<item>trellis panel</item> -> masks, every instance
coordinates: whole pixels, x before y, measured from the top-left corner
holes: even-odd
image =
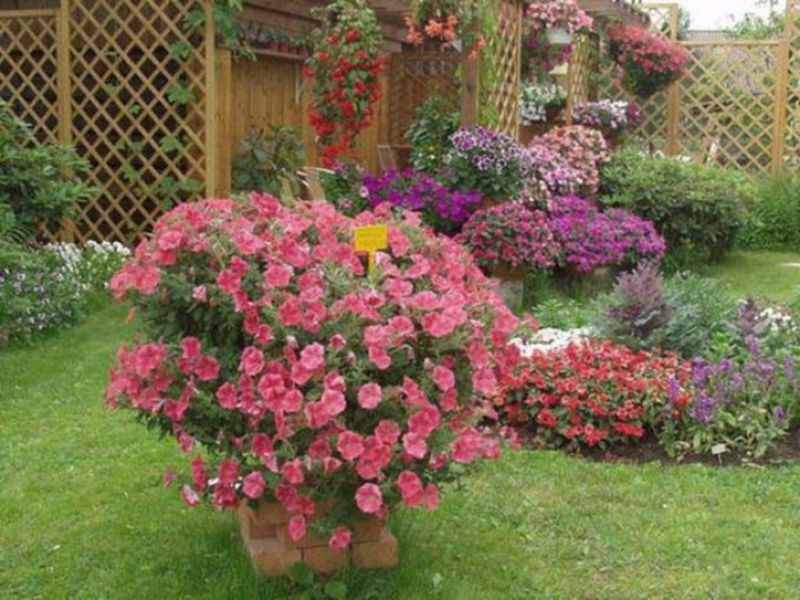
[[[202,30],[187,31],[183,24],[190,12],[205,9],[202,0],[144,0],[135,3],[112,0],[72,0],[70,23],[72,130],[77,149],[93,163],[89,181],[103,191],[97,200],[83,207],[77,220],[76,237],[82,241],[93,238],[118,240],[130,243],[151,227],[168,203],[184,200],[201,191],[207,176],[206,161],[206,37]],[[176,86],[190,90],[192,98],[186,104],[169,97]],[[186,187],[186,181],[195,181],[197,189],[193,192]],[[175,48],[184,48],[180,57]]]
[[[457,74],[461,61],[461,55],[454,52],[406,52],[392,55],[389,70],[389,96],[388,100],[390,117],[389,130],[389,142],[393,145],[402,146],[407,144],[406,134],[413,122],[416,111],[425,101],[434,96],[439,96],[452,99],[454,107],[458,106],[458,99],[461,87]]]
[[[519,0],[497,0],[497,15],[498,33],[490,40],[489,51],[497,79],[488,94],[491,107],[497,111],[497,129],[505,132],[516,138],[519,132],[520,120],[521,72],[521,52],[523,5]]]
[[[0,12],[0,99],[4,100],[15,114],[29,123],[36,138],[41,142],[59,142],[57,27],[56,10]]]
[[[787,3],[787,38],[788,50],[786,58],[787,62],[787,72],[786,77],[788,92],[784,150],[786,163],[795,168],[800,167],[800,0]]]
[[[573,42],[573,53],[570,59],[568,69],[568,93],[567,115],[572,115],[575,107],[581,103],[595,99],[595,79],[599,67],[598,63],[599,47],[600,40],[597,34],[579,34]]]

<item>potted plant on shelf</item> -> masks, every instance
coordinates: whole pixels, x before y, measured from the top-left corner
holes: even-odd
[[[622,69],[624,85],[630,92],[643,99],[647,99],[662,90],[685,74],[685,67],[691,55],[686,49],[659,35],[650,32],[641,27],[627,26],[618,26],[608,29],[609,52],[611,56]]]
[[[567,104],[567,93],[562,87],[554,83],[536,84],[527,82],[522,89],[520,105],[522,126],[521,139],[523,143],[528,143],[534,136],[544,134],[557,119]]]
[[[337,213],[329,203],[301,203],[290,209],[271,196],[252,194],[247,201],[211,200],[182,205],[160,219],[153,234],[111,282],[113,293],[132,302],[142,326],[142,339],[119,350],[106,395],[110,407],[132,409],[144,424],[176,439],[191,460],[191,472],[180,492],[190,507],[205,501],[221,509],[239,509],[245,542],[256,563],[269,574],[283,573],[300,560],[325,573],[342,566],[387,567],[397,562],[397,544],[384,525],[391,509],[399,504],[433,511],[440,502],[440,484],[453,481],[474,461],[499,455],[498,440],[476,428],[484,402],[497,392],[497,381],[513,364],[509,341],[518,323],[464,248],[419,226],[413,213],[396,219],[387,211],[365,214],[354,220]],[[382,219],[387,228],[388,247],[375,255],[374,270],[366,272],[352,243],[357,227],[376,225]]]
[[[475,57],[486,46],[486,40],[481,30],[482,22],[486,11],[485,0],[477,2],[465,2],[461,0],[415,0],[412,10],[412,15],[406,18],[407,34],[407,41],[414,46],[431,50],[438,49],[449,51],[467,52],[471,57]]]
[[[524,10],[524,24],[523,63],[528,75],[540,81],[555,68],[567,62],[572,54],[572,43],[574,35],[583,30],[591,29],[593,21],[589,15],[580,9],[576,0],[539,0],[526,3]]]
[[[637,105],[632,102],[605,99],[594,102],[586,102],[576,106],[573,112],[573,123],[599,129],[603,134],[611,152],[618,147],[621,136],[637,127],[641,122],[641,113]]]

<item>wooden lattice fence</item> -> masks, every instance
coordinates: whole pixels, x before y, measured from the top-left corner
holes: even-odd
[[[800,143],[797,132],[800,121],[800,39],[796,21],[798,9],[787,6],[788,23],[792,24],[783,39],[750,41],[718,39],[707,41],[678,41],[679,7],[675,4],[646,4],[641,6],[650,12],[653,30],[683,45],[691,53],[686,76],[665,90],[644,101],[633,98],[621,86],[621,70],[612,63],[600,70],[594,93],[587,97],[633,100],[640,106],[644,119],[633,138],[650,148],[672,154],[688,155],[700,160],[708,160],[754,173],[777,170],[797,159]],[[587,69],[586,58],[578,54],[573,63],[570,85],[571,106],[587,96],[585,89],[576,83]]]
[[[522,32],[523,22],[523,4],[518,0],[500,0],[497,4],[497,34],[490,40],[488,60],[492,60],[496,80],[488,95],[490,105],[497,111],[496,120],[496,128],[517,138],[520,124],[521,66]]]
[[[75,223],[45,234],[50,238],[119,240],[130,244],[149,228],[169,204],[214,189],[214,80],[214,19],[206,19],[205,27],[186,29],[187,16],[198,10],[210,16],[211,4],[205,0],[141,0],[133,3],[114,0],[63,0],[56,10],[20,10],[0,12],[0,98],[7,100],[14,111],[33,125],[38,139],[74,144],[80,154],[92,162],[88,181],[100,191],[96,199],[80,208]]]
[[[389,113],[391,117],[389,124],[389,141],[394,147],[407,145],[406,134],[413,122],[417,108],[430,98],[436,96],[453,99],[454,107],[459,105],[457,99],[460,93],[461,85],[457,75],[461,62],[460,54],[452,52],[407,52],[392,55],[389,68]]]

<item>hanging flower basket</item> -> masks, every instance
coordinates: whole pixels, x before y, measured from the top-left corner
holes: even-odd
[[[609,51],[612,57],[623,70],[623,83],[628,91],[645,100],[662,90],[685,75],[685,67],[690,57],[689,52],[684,48],[659,35],[651,33],[640,27],[621,26],[608,29],[609,43]]]
[[[571,44],[573,40],[573,34],[565,28],[558,27],[556,28],[547,28],[547,39],[550,44],[555,45],[564,45]]]

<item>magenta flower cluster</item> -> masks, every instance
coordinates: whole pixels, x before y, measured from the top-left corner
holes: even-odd
[[[420,212],[425,222],[439,232],[450,233],[457,231],[477,207],[481,200],[481,194],[471,190],[463,191],[452,189],[433,177],[410,169],[401,171],[390,170],[377,177],[371,176],[364,177],[363,184],[371,209],[387,202],[398,208]]]
[[[588,273],[605,266],[634,264],[644,260],[662,260],[666,249],[664,239],[658,234],[653,223],[642,219],[625,210],[617,209],[602,212],[592,203],[576,196],[566,196],[552,202],[550,220],[553,233],[561,248],[562,266],[573,269],[580,273]]]
[[[560,248],[553,235],[547,216],[544,212],[530,209],[523,204],[509,202],[476,212],[465,225],[458,239],[468,247],[477,263],[482,267],[490,270],[501,265],[517,268],[548,270],[555,267],[559,256]]]
[[[573,167],[565,157],[543,144],[534,142],[527,149],[531,163],[531,176],[529,182],[529,191],[534,201],[546,204],[554,197],[575,194],[575,182],[580,180],[581,176],[577,169]]]

